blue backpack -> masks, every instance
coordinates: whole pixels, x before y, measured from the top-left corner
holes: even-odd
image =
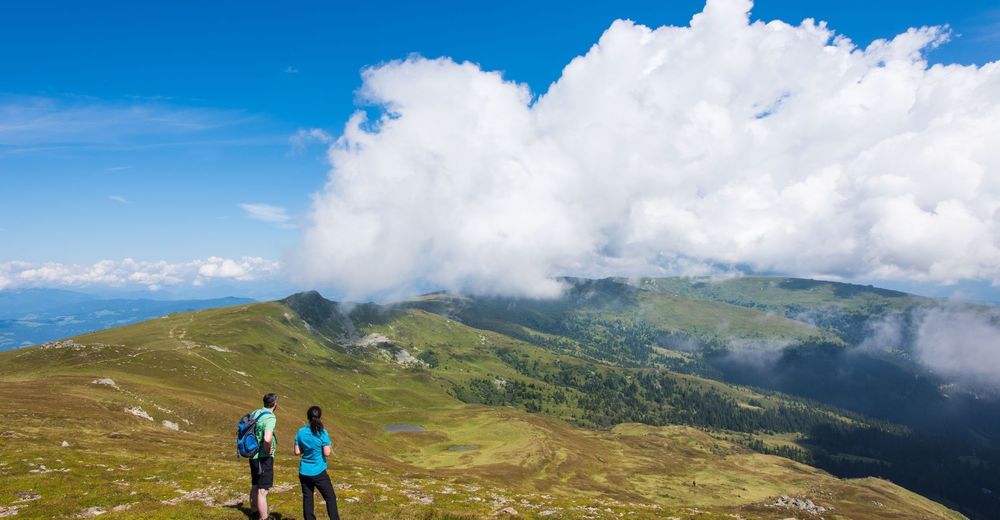
[[[236,444],[238,455],[247,458],[254,456],[260,448],[258,440],[256,436],[256,423],[260,417],[272,413],[269,411],[265,410],[258,414],[253,412],[245,414],[240,420],[237,426],[237,433]]]

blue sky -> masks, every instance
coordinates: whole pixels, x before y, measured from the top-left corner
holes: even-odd
[[[230,2],[50,2],[45,0],[5,4],[0,19],[0,260],[84,264],[128,257],[149,261],[183,262],[206,257],[284,259],[299,240],[298,219],[309,211],[310,197],[323,189],[329,169],[320,143],[297,149],[289,139],[300,129],[322,128],[336,137],[355,109],[361,69],[416,54],[478,63],[484,70],[501,70],[506,79],[528,84],[536,95],[544,93],[571,59],[585,53],[614,19],[625,18],[649,26],[684,25],[704,6],[702,1],[534,2]],[[981,64],[1000,58],[1000,6],[985,0],[953,2],[856,1],[816,2],[759,0],[751,18],[797,23],[807,16],[828,21],[831,27],[863,47],[875,38],[890,37],[914,26],[950,24],[953,40],[928,54],[931,62]],[[242,204],[266,204],[285,210],[266,221],[253,218]]]

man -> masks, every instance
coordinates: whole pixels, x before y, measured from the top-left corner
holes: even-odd
[[[251,478],[252,486],[250,493],[250,505],[252,513],[259,513],[260,520],[266,520],[269,516],[267,500],[268,491],[273,486],[274,466],[274,456],[276,452],[276,438],[274,432],[276,421],[275,414],[277,397],[276,393],[269,393],[263,396],[263,408],[255,411],[253,415],[257,418],[255,433],[260,448],[250,459]]]

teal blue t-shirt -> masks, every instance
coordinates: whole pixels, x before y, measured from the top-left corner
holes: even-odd
[[[294,442],[299,447],[302,454],[299,470],[299,474],[306,476],[314,476],[319,474],[327,469],[326,457],[323,454],[323,447],[331,445],[330,437],[325,429],[318,435],[313,434],[309,426],[304,426],[298,430]]]

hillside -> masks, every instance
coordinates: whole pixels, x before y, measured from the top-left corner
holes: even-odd
[[[341,305],[307,293],[282,301],[184,313],[0,354],[0,422],[1,512],[27,518],[101,514],[101,518],[245,518],[240,505],[245,488],[245,461],[234,460],[231,439],[234,421],[267,391],[279,392],[278,465],[274,509],[284,518],[298,518],[299,504],[288,440],[308,404],[322,405],[336,441],[331,470],[345,518],[477,518],[516,510],[521,517],[578,518],[732,518],[814,517],[780,496],[807,499],[826,509],[823,518],[962,518],[952,511],[881,479],[844,480],[792,460],[749,450],[749,440],[768,438],[771,446],[795,437],[794,429],[822,425],[855,425],[864,418],[791,398],[659,369],[624,367],[595,362],[416,308]],[[594,346],[568,336],[565,341],[586,351]],[[387,431],[394,425],[420,426],[420,431]]]
[[[237,305],[252,302],[250,299],[232,297],[196,300],[158,300],[138,298],[105,298],[69,291],[46,289],[0,291],[0,351],[44,342],[108,328],[137,322],[171,313]]]
[[[843,345],[843,340],[829,330],[771,312],[721,301],[687,296],[642,288],[614,279],[595,280],[564,278],[567,289],[563,297],[551,300],[460,296],[433,294],[403,304],[454,318],[473,326],[502,333],[581,356],[625,366],[679,366],[692,353],[706,349],[776,349],[802,342],[823,342]]]
[[[402,304],[455,319],[471,326],[494,331],[553,351],[622,367],[641,368],[664,368],[718,380],[761,387],[803,397],[912,426],[932,428],[949,427],[925,411],[962,398],[977,401],[984,388],[965,389],[927,369],[914,353],[915,331],[922,311],[941,308],[956,309],[958,305],[869,286],[790,278],[748,277],[718,280],[691,278],[625,279],[562,279],[568,288],[561,298],[545,300],[431,294]],[[888,324],[898,327],[894,344],[873,348],[863,345]],[[961,311],[994,313],[994,308],[962,304]],[[969,402],[970,408],[981,408],[982,402]]]
[[[725,303],[770,312],[776,312],[791,319],[815,325],[833,332],[846,342],[855,342],[863,338],[867,332],[864,327],[872,318],[895,312],[903,312],[916,306],[932,304],[934,300],[897,291],[862,285],[794,278],[749,276],[715,280],[704,278],[666,278],[616,279],[619,283],[624,283],[652,292],[699,300]]]
[[[1000,400],[995,391],[936,373],[922,362],[915,346],[922,314],[941,311],[996,316],[996,308],[936,300],[868,286],[781,277],[747,277],[719,280],[696,278],[623,279],[563,279],[568,289],[561,298],[550,300],[458,296],[435,293],[406,304],[523,340],[550,351],[633,369],[666,369],[718,381],[770,390],[864,415],[873,428],[828,427],[811,423],[792,427],[802,436],[790,444],[780,438],[758,436],[747,444],[766,451],[784,454],[843,476],[879,475],[942,500],[974,516],[991,519],[999,515],[1000,463]],[[695,422],[684,414],[631,414],[622,412],[613,418],[660,424],[681,421],[704,427],[734,428],[732,421]],[[894,342],[874,349],[866,341],[882,334],[887,325],[897,327]],[[645,410],[620,400],[613,408],[626,411]]]

